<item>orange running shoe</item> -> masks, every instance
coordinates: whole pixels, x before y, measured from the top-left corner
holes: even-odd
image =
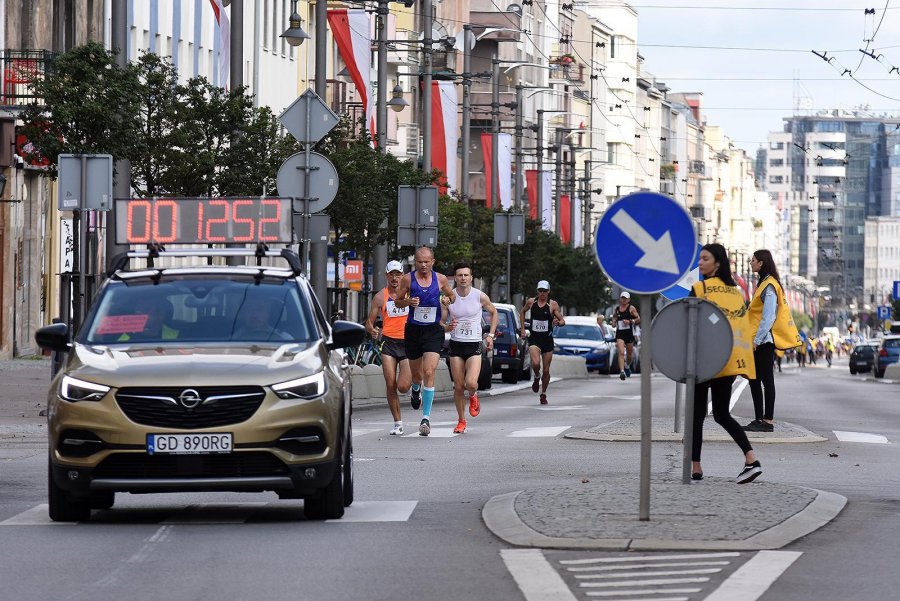
[[[480,405],[479,400],[477,394],[471,394],[469,400],[469,412],[472,417],[476,417],[480,411]]]
[[[453,433],[457,434],[466,432],[466,429],[467,423],[465,419],[460,419],[456,427],[454,428]]]

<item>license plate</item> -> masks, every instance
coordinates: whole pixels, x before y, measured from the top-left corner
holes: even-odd
[[[232,433],[199,433],[197,434],[147,434],[147,454],[216,454],[232,452]]]
[[[505,369],[509,369],[510,367],[511,366],[507,364],[503,364],[500,366],[502,370]]]
[[[857,364],[855,365],[860,366],[865,366],[868,364],[864,361],[860,361],[855,363]]]

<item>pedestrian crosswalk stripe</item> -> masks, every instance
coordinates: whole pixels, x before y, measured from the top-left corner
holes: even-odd
[[[503,561],[523,595],[526,601],[576,601],[576,597],[539,549],[516,550],[512,549],[504,549],[499,552]]]
[[[845,442],[875,443],[878,444],[889,444],[888,440],[884,435],[866,433],[843,431],[833,431],[838,441]]]
[[[353,428],[353,436],[361,436],[375,432],[379,432],[380,428]]]
[[[551,426],[547,427],[531,427],[509,433],[508,437],[523,437],[527,438],[534,437],[554,437],[569,429],[571,426]]]
[[[671,578],[649,579],[638,579],[625,581],[609,582],[584,582],[580,583],[580,587],[609,588],[613,588],[652,585],[682,584],[707,582],[711,579],[707,577],[689,577],[685,578]]]
[[[158,523],[169,525],[193,525],[238,524],[250,523],[255,518],[272,516],[261,516],[260,512],[270,511],[278,516],[284,516],[283,511],[290,508],[280,502],[240,502],[238,503],[206,503],[175,507],[165,513],[165,519],[160,519]],[[325,520],[330,523],[382,522],[408,522],[419,501],[357,501],[345,509],[344,518],[335,520]],[[54,522],[49,517],[47,504],[40,504],[1,522],[0,526],[76,526],[79,522]],[[128,522],[128,511],[142,511],[142,507],[130,506],[128,507],[102,511],[105,515],[116,514],[120,516],[116,521]],[[146,513],[140,513],[140,520],[145,519]],[[302,505],[296,503],[293,507],[299,510]]]
[[[592,572],[621,570],[630,570],[650,568],[677,567],[711,566],[715,565],[724,566],[729,565],[730,561],[696,561],[694,562],[670,562],[643,564],[627,565],[592,566],[580,567],[570,567],[565,569],[570,572]]]
[[[537,406],[536,408],[541,411],[564,411],[582,409],[585,407],[582,405],[574,405],[572,406]]]
[[[739,568],[714,591],[705,601],[754,601],[760,598],[780,576],[785,571],[801,556],[802,552],[780,551],[761,551]]]
[[[721,568],[707,568],[703,569],[683,570],[667,570],[642,572],[640,575],[643,577],[652,576],[654,577],[659,576],[690,575],[695,574],[712,574],[721,572]],[[576,579],[584,580],[591,579],[607,579],[627,577],[633,576],[633,573],[606,573],[602,574],[579,574],[575,575]]]
[[[702,588],[666,588],[664,589],[642,589],[638,591],[586,591],[585,594],[592,597],[615,597],[620,598],[626,595],[640,595],[643,599],[648,595],[669,594],[678,593],[676,594],[689,593],[691,594],[700,592]],[[653,597],[653,601],[688,601],[691,597]]]
[[[654,561],[682,560],[689,559],[699,559],[736,557],[740,556],[740,552],[719,552],[715,553],[689,553],[673,555],[647,555],[593,558],[572,560],[561,560],[560,563],[564,565],[609,564],[623,562],[637,562],[649,560]]]

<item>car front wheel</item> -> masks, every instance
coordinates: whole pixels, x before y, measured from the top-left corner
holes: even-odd
[[[304,498],[304,514],[307,519],[312,520],[337,519],[343,517],[345,505],[344,500],[345,488],[344,490],[343,441],[340,441],[336,456],[341,458],[340,463],[335,466],[332,478],[326,486],[316,495]]]

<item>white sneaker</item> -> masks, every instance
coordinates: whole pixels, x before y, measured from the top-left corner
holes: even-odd
[[[402,424],[395,424],[391,430],[389,434],[392,435],[402,435],[403,433],[403,428]]]

